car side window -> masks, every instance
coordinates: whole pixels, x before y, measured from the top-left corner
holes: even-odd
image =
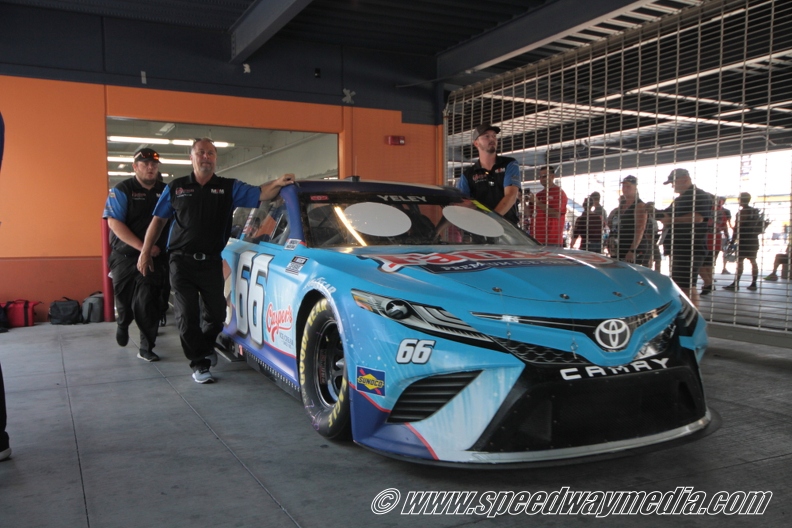
[[[237,208],[234,213],[231,236],[240,240],[251,243],[267,242],[281,244],[285,243],[289,233],[288,217],[283,199],[279,196],[272,200],[263,202],[257,209],[245,208]]]

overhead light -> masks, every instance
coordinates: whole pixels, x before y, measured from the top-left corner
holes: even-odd
[[[196,140],[183,140],[175,139],[171,141],[171,144],[183,146],[192,146]],[[213,141],[214,146],[218,148],[224,148],[234,146],[234,144],[226,142],[218,141]]]
[[[159,160],[161,164],[184,165],[190,165],[193,163],[189,160],[175,159],[168,158],[164,158],[160,157]],[[130,156],[108,156],[107,159],[108,162],[131,163],[135,160]]]
[[[194,139],[174,139],[172,140],[161,138],[130,137],[124,136],[107,136],[108,143],[109,142],[145,144],[153,144],[164,145],[171,144],[181,146],[192,146],[195,141]],[[234,143],[219,141],[212,141],[216,148],[225,148],[235,146]]]
[[[132,176],[136,173],[133,172],[115,171],[108,171],[108,175],[111,176]]]
[[[170,144],[170,140],[166,139],[158,138],[127,137],[127,136],[108,136],[107,139],[109,142],[132,143],[138,143],[159,144],[163,145]]]

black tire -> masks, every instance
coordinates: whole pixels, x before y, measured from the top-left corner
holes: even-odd
[[[307,318],[300,348],[299,363],[301,393],[304,406],[315,430],[322,436],[332,439],[346,439],[351,437],[349,392],[343,346],[334,314],[325,298],[315,304]]]

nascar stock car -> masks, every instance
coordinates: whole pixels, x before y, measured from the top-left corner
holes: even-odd
[[[345,438],[386,455],[427,463],[516,464],[605,454],[663,443],[703,431],[711,423],[698,366],[707,345],[704,319],[671,280],[646,268],[619,262],[595,253],[545,248],[493,212],[451,188],[382,182],[308,180],[283,188],[279,196],[255,209],[235,210],[231,238],[223,253],[229,307],[224,332],[249,363],[301,400],[316,432],[328,438]]]

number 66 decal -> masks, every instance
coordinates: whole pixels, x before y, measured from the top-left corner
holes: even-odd
[[[244,335],[250,334],[251,339],[258,344],[263,344],[265,289],[269,264],[273,257],[269,255],[261,254],[251,251],[246,251],[240,254],[237,270],[236,283],[237,333]]]
[[[400,364],[414,363],[417,364],[424,364],[428,362],[436,342],[432,340],[404,339],[400,344],[397,354],[396,361]]]

